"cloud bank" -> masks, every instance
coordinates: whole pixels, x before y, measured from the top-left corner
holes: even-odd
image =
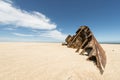
[[[35,36],[33,35],[27,34],[17,33],[12,33],[17,36],[28,37]]]
[[[44,33],[40,34],[40,36],[45,36],[51,38],[53,38],[58,40],[62,40],[67,36],[65,35],[64,35],[60,32],[57,30],[51,30],[53,31],[48,31]]]
[[[24,10],[20,9],[17,8],[12,5],[12,3],[4,2],[6,1],[1,0],[0,3],[0,23],[13,25],[20,27],[24,27],[36,29],[55,29],[56,27],[56,25],[50,21],[50,19],[46,17],[46,16],[41,13],[35,11],[31,12],[28,12]]]
[[[47,37],[60,40],[65,38],[67,36],[56,29],[57,27],[58,26],[47,17],[43,14],[39,12],[35,11],[33,11],[29,12],[22,9],[18,8],[14,6],[13,7],[13,3],[12,0],[0,0],[0,24],[8,25],[8,26],[10,25],[11,27],[11,25],[17,28],[20,27],[26,28],[30,28],[34,30],[47,30],[43,33],[39,34],[40,36]],[[33,36],[33,34],[29,34],[17,33],[13,33],[14,35],[19,36]],[[9,27],[10,31],[12,28],[10,29]],[[35,34],[34,36],[36,36]]]

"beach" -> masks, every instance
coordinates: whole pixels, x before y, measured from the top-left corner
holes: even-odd
[[[1,42],[0,45],[0,80],[119,80],[120,78],[120,54],[120,44],[101,44],[106,53],[107,59],[107,63],[103,75],[100,74],[99,70],[96,66],[92,61],[87,61],[87,56],[79,55],[79,53],[75,53],[75,49],[69,48],[65,47],[67,46],[62,46],[61,43],[52,43],[26,42]]]

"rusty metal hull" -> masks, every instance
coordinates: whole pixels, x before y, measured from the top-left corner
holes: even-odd
[[[81,48],[82,50],[80,53],[80,55],[84,55],[84,52],[87,52],[88,54],[88,59],[89,59],[94,56],[96,59],[95,58],[96,62],[95,60],[97,66],[99,69],[101,73],[102,74],[103,74],[105,67],[107,59],[106,58],[105,52],[94,36],[90,29],[89,30],[88,26],[81,26],[76,32],[76,34],[72,36],[71,35],[67,35],[69,36],[64,40],[66,41],[65,45],[70,48],[73,48],[77,49],[76,52],[80,52],[79,51]],[[64,46],[64,43],[63,44]]]

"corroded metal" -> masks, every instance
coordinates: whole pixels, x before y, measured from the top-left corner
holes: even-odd
[[[80,52],[79,51],[81,48],[82,50],[80,53],[80,55],[85,55],[85,52],[87,52],[88,59],[86,60],[93,60],[95,61],[97,66],[99,69],[101,73],[101,75],[104,71],[106,63],[106,57],[105,52],[94,36],[90,29],[89,30],[88,26],[81,26],[76,32],[76,34],[72,36],[70,35],[69,34],[65,40],[65,41],[66,42],[61,45],[65,45],[70,48],[74,48],[77,49],[76,52]]]

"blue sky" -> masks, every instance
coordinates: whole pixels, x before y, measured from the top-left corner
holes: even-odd
[[[84,25],[85,25],[89,26],[92,31],[99,42],[120,42],[120,35],[119,37],[120,31],[120,1],[118,0],[0,0],[0,41],[33,41],[52,42],[63,42],[67,35],[69,34],[73,35],[79,27],[79,26]]]

